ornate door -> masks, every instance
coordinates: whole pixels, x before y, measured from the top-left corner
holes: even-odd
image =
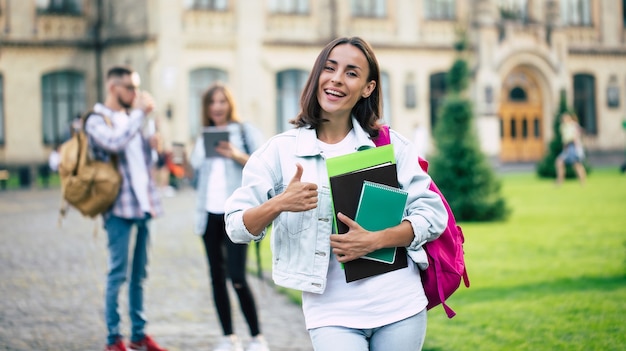
[[[543,156],[545,148],[543,138],[543,114],[541,98],[539,87],[529,71],[523,68],[517,68],[506,78],[503,84],[502,99],[499,110],[501,143],[500,160],[504,162],[526,162],[537,161]]]

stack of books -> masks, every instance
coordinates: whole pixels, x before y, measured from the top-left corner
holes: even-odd
[[[334,222],[338,234],[345,234],[349,228],[342,222],[337,219],[337,213],[341,213],[353,219],[367,231],[377,231],[396,226],[400,223],[403,217],[407,199],[407,193],[399,188],[393,145],[387,145],[327,159],[327,168],[333,204]],[[385,248],[373,252],[358,259],[345,263],[344,268],[347,283],[353,281],[389,272],[407,267],[407,257],[405,247]]]

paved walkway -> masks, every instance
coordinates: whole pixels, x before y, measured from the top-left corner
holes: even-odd
[[[74,211],[70,212],[61,229],[57,228],[57,217],[60,195],[57,189],[41,190],[0,191],[0,351],[102,350],[105,337],[105,328],[103,320],[103,294],[106,269],[106,235],[100,225],[98,235],[93,237],[94,223]],[[167,215],[153,222],[154,226],[149,277],[147,282],[145,306],[149,322],[147,331],[171,351],[210,350],[221,334],[211,296],[206,264],[200,239],[192,233],[194,191],[187,189],[170,198],[163,198]],[[312,349],[304,324],[300,307],[289,301],[269,284],[249,277],[258,304],[262,329],[273,351],[307,351]],[[231,300],[234,312],[235,330],[246,342],[250,337],[235,295],[231,288]],[[126,311],[126,288],[120,294],[124,334],[128,335],[128,319]]]

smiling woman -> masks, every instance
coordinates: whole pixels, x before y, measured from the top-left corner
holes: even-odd
[[[339,214],[338,219],[350,228],[346,234],[336,235],[326,162],[327,158],[353,153],[362,149],[376,147],[372,139],[378,137],[382,98],[379,67],[371,46],[359,37],[337,38],[327,45],[317,57],[300,99],[302,109],[292,122],[296,128],[275,136],[252,155],[244,167],[242,185],[227,199],[225,211],[228,236],[236,243],[244,243],[264,238],[268,226],[272,223],[273,277],[277,285],[302,291],[302,302],[306,325],[315,350],[327,351],[340,349],[380,351],[384,350],[413,351],[421,349],[426,331],[426,300],[417,264],[425,264],[422,244],[439,236],[446,224],[447,214],[438,195],[428,190],[431,180],[415,161],[418,156],[411,142],[391,129],[390,134],[400,187],[409,193],[402,223],[380,231],[367,231],[349,217]],[[342,265],[383,247],[404,247],[409,254],[408,263],[396,270],[347,283]]]
[[[240,342],[233,327],[233,319],[231,313],[227,282],[229,280],[237,294],[241,308],[249,328],[252,340],[246,350],[269,351],[269,347],[262,334],[254,297],[246,279],[245,271],[247,246],[233,244],[226,236],[224,218],[224,204],[227,198],[241,182],[241,172],[251,153],[261,144],[261,133],[251,125],[240,123],[234,98],[229,88],[221,83],[213,83],[202,96],[201,117],[202,125],[206,130],[219,131],[224,139],[204,138],[202,134],[198,136],[191,158],[191,166],[198,171],[198,190],[196,200],[195,232],[201,237],[205,250],[209,271],[213,297],[223,334],[223,338],[213,350],[218,351],[241,350]]]

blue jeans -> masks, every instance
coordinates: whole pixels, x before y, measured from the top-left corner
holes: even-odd
[[[358,329],[336,326],[332,326],[316,328],[309,330],[309,334],[315,351],[330,351],[339,350],[362,351],[386,351],[390,350],[399,351],[417,351],[422,349],[423,343],[425,338],[427,322],[427,315],[426,308],[419,313],[413,316],[400,321],[376,328],[368,329]]]
[[[143,285],[147,275],[149,236],[148,224],[149,216],[144,219],[126,219],[110,215],[105,222],[105,228],[107,232],[109,257],[107,280],[105,295],[105,319],[108,331],[107,344],[113,344],[117,339],[123,337],[120,328],[120,316],[118,310],[118,299],[120,288],[127,278],[128,274],[129,254],[132,225],[137,226],[137,233],[132,258],[128,290],[129,296],[128,300],[131,325],[131,341],[139,341],[145,336],[144,329],[146,322],[143,307]]]

